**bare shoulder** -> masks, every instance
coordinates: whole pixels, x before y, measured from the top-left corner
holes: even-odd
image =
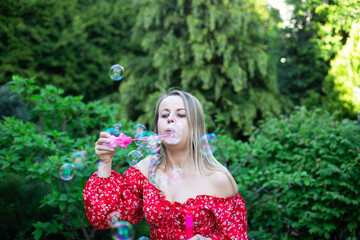
[[[148,175],[148,171],[150,162],[150,158],[145,158],[143,159],[135,165],[136,169],[137,167],[143,175],[146,176]]]
[[[214,187],[216,192],[215,195],[219,197],[230,197],[235,195],[238,193],[238,189],[237,185],[235,181],[229,172],[226,170],[228,172],[220,171],[222,170],[219,170],[212,172],[212,174],[208,176],[211,183]]]

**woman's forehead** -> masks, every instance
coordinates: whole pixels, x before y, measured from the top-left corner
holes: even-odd
[[[161,111],[165,109],[172,110],[176,110],[181,109],[185,110],[185,105],[183,99],[179,96],[169,96],[165,98],[164,98],[161,103],[159,108],[160,110]]]

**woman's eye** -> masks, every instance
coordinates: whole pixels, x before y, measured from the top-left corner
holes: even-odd
[[[162,118],[166,118],[170,115],[166,114],[161,115]]]
[[[183,118],[187,116],[184,114],[178,114],[178,117]]]

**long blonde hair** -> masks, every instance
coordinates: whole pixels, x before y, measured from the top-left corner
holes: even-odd
[[[189,136],[188,147],[190,150],[191,157],[194,161],[197,170],[202,176],[206,176],[210,172],[219,170],[223,172],[227,175],[229,179],[233,179],[231,175],[227,169],[223,165],[218,162],[211,152],[204,154],[200,151],[201,137],[207,134],[203,110],[200,102],[192,95],[190,93],[179,90],[171,90],[170,92],[161,96],[158,100],[156,105],[154,121],[154,132],[158,134],[158,128],[157,124],[159,119],[159,108],[161,103],[166,97],[173,96],[177,96],[181,97],[184,103],[185,107],[186,116],[189,124]],[[166,148],[162,144],[160,153],[161,155],[160,162],[149,174],[155,172],[164,160],[166,157]],[[204,144],[205,144],[209,147],[206,139]],[[232,184],[235,184],[234,180],[231,180]]]

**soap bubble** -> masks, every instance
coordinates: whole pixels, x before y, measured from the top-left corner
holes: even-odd
[[[87,153],[86,151],[77,151],[72,154],[73,162],[73,166],[77,169],[79,169],[83,167],[86,161],[86,157]]]
[[[120,132],[121,134],[122,129],[122,125],[119,123],[114,124],[111,128],[109,128],[104,131],[107,132],[111,135],[114,136],[119,136]]]
[[[159,176],[157,180],[158,181],[158,185],[159,185],[161,189],[167,189],[169,184],[169,180],[167,176],[164,174],[160,176]]]
[[[154,133],[155,134],[150,135],[147,139],[145,145],[146,143],[146,149],[145,149],[147,153],[151,153],[155,154],[156,153],[160,150],[160,146],[161,142],[158,135]]]
[[[156,153],[148,156],[150,159],[150,166],[153,166],[159,164],[160,162],[161,155],[158,153]]]
[[[97,170],[101,172],[104,171],[104,170],[106,166],[106,164],[104,162],[100,161],[99,160],[96,164],[96,168],[99,169]]]
[[[182,169],[180,168],[175,168],[171,171],[170,178],[170,179],[173,183],[178,184],[182,183],[185,177],[185,175]]]
[[[213,153],[218,149],[219,141],[220,141],[217,135],[212,133],[211,134],[207,134],[201,137],[200,140],[200,152],[206,155],[208,155]]]
[[[160,147],[160,143],[159,136],[153,132],[151,131],[142,131],[135,136],[135,139],[137,139],[135,142],[136,145],[139,146],[143,147],[143,150],[147,153],[155,153],[159,151]]]
[[[135,139],[138,139],[135,142],[136,145],[139,146],[146,146],[148,144],[149,138],[150,137],[155,134],[154,132],[150,131],[142,131],[135,135]]]
[[[112,126],[113,132],[113,134],[117,136],[121,133],[122,129],[122,125],[119,123],[117,123]]]
[[[157,182],[157,175],[154,173],[150,173],[149,176],[149,180],[151,184],[155,185],[159,184]]]
[[[140,133],[146,130],[146,129],[145,125],[141,124],[136,124],[133,128],[133,135],[135,136]]]
[[[115,223],[112,229],[113,235],[113,239],[116,240],[132,240],[134,235],[134,231],[133,226],[129,223],[125,221],[122,221]]]
[[[119,222],[121,218],[121,214],[119,212],[115,211],[110,213],[109,213],[106,220],[110,227],[114,227],[115,226],[117,222]]]
[[[116,81],[117,81],[121,80],[124,76],[124,69],[121,65],[117,64],[116,64],[112,66],[109,71],[109,74],[111,78],[112,79]]]
[[[141,159],[143,155],[142,153],[137,150],[135,150],[131,151],[128,155],[129,161],[128,161],[130,166],[135,166]]]
[[[61,178],[62,179],[66,181],[68,181],[70,180],[74,177],[75,173],[75,169],[73,165],[74,164],[68,163],[63,164],[59,169],[59,173]]]

